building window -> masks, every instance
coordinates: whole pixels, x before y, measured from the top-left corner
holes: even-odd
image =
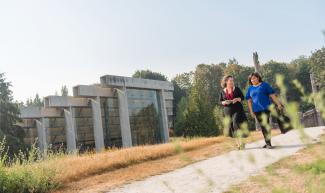
[[[162,135],[161,113],[160,106],[158,102],[159,100],[158,94],[156,90],[134,89],[127,89],[127,94],[129,113],[132,141],[133,145],[139,145],[150,144],[161,143],[163,134]]]

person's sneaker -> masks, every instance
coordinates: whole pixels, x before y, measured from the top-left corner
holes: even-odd
[[[262,147],[268,149],[272,149],[275,148],[271,145],[267,144]]]

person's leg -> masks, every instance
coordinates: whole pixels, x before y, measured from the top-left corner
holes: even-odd
[[[279,126],[279,128],[282,134],[284,134],[291,130],[292,130],[292,126],[290,122],[290,118],[288,116],[287,117],[283,111],[278,110],[277,112],[277,116],[278,115],[276,120]]]
[[[255,113],[257,120],[261,126],[261,131],[262,129],[263,136],[265,140],[266,144],[267,145],[271,146],[271,137],[269,129],[268,130],[267,125],[266,126],[264,122],[263,124],[263,115],[264,115],[268,116],[266,117],[267,119],[266,124],[270,124],[269,123],[269,119],[270,113],[268,112],[258,112],[256,113]]]
[[[224,125],[228,128],[224,128],[227,129],[225,134],[227,135],[225,136],[234,137],[233,135],[233,131],[232,116],[231,108],[229,108],[225,107],[224,110],[225,119],[226,118],[230,119],[229,120],[229,125]]]
[[[240,126],[241,121],[240,118],[241,118],[239,114],[239,112],[235,112],[233,115],[232,119],[233,123],[234,134],[235,136],[238,149],[243,149],[242,138],[242,132],[238,131],[241,129]]]

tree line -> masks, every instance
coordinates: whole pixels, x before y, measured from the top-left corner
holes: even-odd
[[[223,117],[222,108],[218,102],[218,97],[221,90],[220,81],[225,74],[234,76],[237,85],[245,92],[248,86],[247,76],[254,71],[254,68],[246,65],[239,64],[237,60],[233,58],[226,63],[210,64],[200,64],[196,66],[195,70],[178,74],[170,80],[174,86],[174,113],[175,115],[173,132],[177,136],[214,136],[222,134],[222,125]],[[273,60],[266,63],[261,66],[261,73],[265,81],[269,82],[272,86],[276,88],[275,79],[275,74],[282,74],[285,78],[285,83],[288,89],[287,101],[299,101],[299,107],[302,112],[307,110],[313,108],[313,104],[300,101],[301,94],[292,84],[292,80],[296,79],[301,82],[306,93],[308,94],[312,92],[310,80],[310,73],[314,74],[316,86],[320,89],[325,89],[325,47],[314,51],[310,57],[301,56],[289,63],[278,62]],[[10,148],[8,153],[13,153],[23,149],[23,141],[24,133],[16,124],[20,121],[19,114],[19,109],[22,105],[33,106],[42,106],[43,102],[40,96],[37,94],[34,99],[30,98],[25,103],[14,101],[10,81],[6,80],[5,75],[0,72],[0,139],[5,137]],[[133,77],[158,80],[168,80],[167,76],[161,73],[148,70],[138,70],[133,75]],[[68,96],[68,91],[65,85],[61,90],[61,95]],[[254,121],[249,118],[249,127],[254,129]],[[246,101],[243,105],[247,108]]]
[[[170,80],[174,86],[174,113],[175,115],[173,132],[177,136],[215,136],[222,133],[223,117],[222,108],[218,101],[219,95],[222,89],[220,84],[221,80],[224,75],[231,75],[235,78],[236,86],[240,87],[245,94],[248,87],[248,77],[250,73],[254,72],[254,67],[240,64],[234,57],[226,63],[210,64],[201,64],[197,65],[194,71],[186,72],[177,75]],[[302,94],[293,84],[293,80],[297,80],[302,84],[305,94],[310,94],[312,91],[310,76],[310,72],[314,74],[315,83],[320,91],[325,88],[325,47],[314,51],[310,57],[301,56],[288,63],[283,62],[279,62],[272,60],[262,65],[260,71],[264,81],[270,83],[279,93],[279,89],[276,84],[275,79],[276,75],[280,74],[284,76],[284,82],[287,89],[286,100],[299,102],[299,111],[304,112],[310,109],[314,108],[314,104],[300,100]],[[153,72],[149,70],[139,70],[134,73],[133,77],[161,80],[168,80],[166,76],[158,72]],[[255,128],[254,121],[248,116],[249,122],[249,129]],[[247,111],[247,104],[244,100],[244,106]]]

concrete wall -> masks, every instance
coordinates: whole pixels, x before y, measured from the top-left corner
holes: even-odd
[[[64,148],[68,145],[68,151],[72,152],[74,148],[81,150],[96,148],[98,150],[104,147],[121,147],[126,144],[132,144],[132,140],[127,140],[123,135],[121,123],[125,124],[121,118],[121,110],[124,111],[127,106],[120,105],[122,101],[118,96],[116,89],[137,88],[155,90],[163,100],[158,102],[164,109],[159,114],[165,116],[160,120],[163,120],[163,141],[168,141],[168,128],[173,125],[173,86],[170,82],[140,79],[108,75],[101,77],[101,84],[93,85],[78,85],[73,88],[73,96],[49,96],[44,98],[44,107],[29,107],[21,109],[21,115],[22,121],[21,125],[25,132],[25,137],[24,142],[29,145],[33,144],[38,137],[40,129],[40,124],[46,120],[45,131],[46,139],[42,140],[43,147],[57,147]],[[67,132],[71,132],[75,129],[75,133],[70,133],[67,136]],[[139,132],[136,137],[141,138],[141,134]],[[156,143],[162,140],[155,141],[154,139],[151,143]],[[129,116],[129,112],[125,115]]]

